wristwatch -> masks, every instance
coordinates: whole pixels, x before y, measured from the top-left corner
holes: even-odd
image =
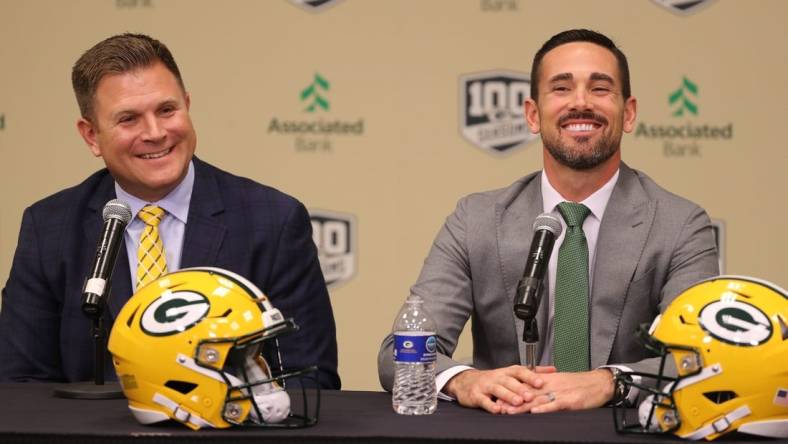
[[[613,395],[610,404],[618,406],[623,405],[627,399],[627,395],[629,394],[630,387],[624,381],[625,378],[630,381],[632,380],[620,369],[615,367],[606,367],[611,373],[613,377],[613,382],[614,386]]]

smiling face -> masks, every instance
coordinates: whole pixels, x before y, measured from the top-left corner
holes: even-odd
[[[620,159],[620,144],[622,132],[632,132],[636,115],[636,101],[634,97],[623,98],[619,69],[614,54],[602,46],[586,42],[573,42],[558,46],[546,53],[542,61],[537,80],[539,94],[536,100],[529,98],[525,103],[526,117],[529,127],[533,133],[540,133],[547,154],[558,163],[575,170],[589,170],[610,161],[617,164]],[[546,163],[551,160],[546,157]]]
[[[113,177],[126,192],[149,202],[158,201],[175,188],[185,176],[196,145],[196,136],[189,114],[190,99],[181,87],[176,78],[162,63],[156,62],[149,66],[118,74],[105,75],[99,82],[93,100],[95,118],[90,121],[83,118],[78,121],[78,129],[94,155],[102,158]]]

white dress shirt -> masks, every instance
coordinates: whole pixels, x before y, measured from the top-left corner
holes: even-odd
[[[123,190],[116,181],[115,190],[117,198],[129,204],[133,216],[124,233],[124,240],[127,252],[130,271],[132,291],[136,291],[136,279],[138,260],[137,256],[140,239],[146,225],[137,215],[142,208],[147,205],[156,205],[165,210],[166,214],[158,226],[163,245],[169,273],[180,269],[182,249],[189,208],[194,182],[194,171],[193,162],[189,162],[187,173],[181,183],[166,196],[157,202],[148,202],[140,199]]]

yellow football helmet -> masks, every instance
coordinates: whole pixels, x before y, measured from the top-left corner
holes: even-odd
[[[316,423],[319,406],[319,388],[310,397],[317,397],[310,416],[304,384],[300,384],[302,414],[291,413],[291,400],[285,388],[285,378],[298,377],[316,380],[316,367],[285,373],[280,365],[271,367],[263,356],[280,363],[277,336],[298,329],[292,319],[285,319],[254,284],[231,272],[215,268],[191,268],[167,274],[140,289],[123,307],[113,325],[108,345],[116,372],[132,413],[139,422],[147,424],[173,419],[195,430],[205,427],[224,428],[239,425],[294,427],[310,425]]]
[[[660,374],[625,372],[618,376],[624,382],[648,394],[638,409],[638,424],[628,424],[621,408],[614,412],[617,430],[646,433],[672,433],[682,438],[711,440],[733,431],[769,437],[788,437],[788,292],[774,284],[753,278],[732,276],[719,276],[699,283],[681,293],[641,336],[647,348],[661,358]]]

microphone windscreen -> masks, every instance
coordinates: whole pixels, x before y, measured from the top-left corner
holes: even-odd
[[[560,220],[554,215],[550,213],[543,213],[536,218],[533,227],[533,231],[547,230],[553,233],[556,238],[561,234],[563,229]]]
[[[111,218],[117,219],[125,225],[131,221],[132,217],[131,210],[129,204],[119,199],[112,199],[103,208],[102,215],[105,222]]]

